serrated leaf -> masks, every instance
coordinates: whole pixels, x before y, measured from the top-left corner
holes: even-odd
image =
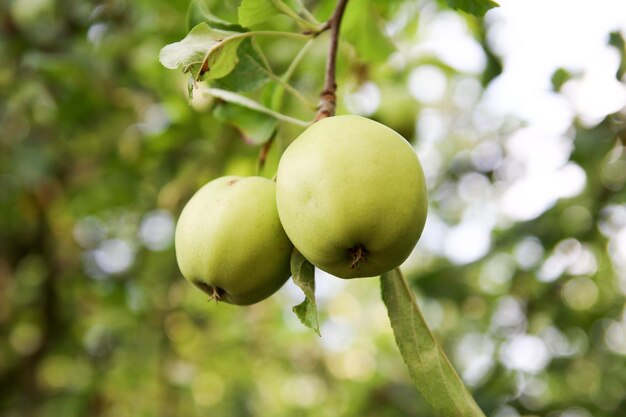
[[[219,30],[212,28],[203,21],[194,27],[183,40],[165,46],[160,52],[159,59],[162,65],[170,69],[182,68],[184,73],[190,72],[197,81],[203,76],[210,78],[219,78],[228,74],[235,66],[237,62],[237,48],[244,38],[234,38],[240,33]]]
[[[371,63],[385,61],[395,49],[391,41],[383,32],[383,22],[373,6],[366,0],[354,0],[349,3],[345,13],[341,28],[341,36],[353,45],[361,59]]]
[[[399,270],[395,269],[381,275],[381,287],[382,297],[388,312],[397,345],[412,378],[417,388],[427,402],[442,416],[485,417],[451,364],[443,350],[433,335],[418,306],[413,293]]]
[[[482,17],[489,10],[495,7],[499,7],[499,4],[494,1],[490,0],[446,0],[449,7],[455,9],[461,10],[471,14],[478,17]]]
[[[293,282],[300,287],[304,293],[306,299],[300,304],[292,308],[294,312],[305,326],[314,330],[317,334],[321,336],[319,327],[319,323],[315,298],[314,266],[308,261],[294,248],[291,259],[291,269]]]
[[[236,104],[225,102],[221,102],[214,107],[213,114],[217,119],[229,124],[238,130],[246,143],[253,145],[258,145],[264,143],[272,137],[276,130],[278,122],[275,118],[267,115]]]
[[[205,0],[193,0],[190,4],[188,8],[186,20],[187,20],[187,26],[188,30],[203,22],[207,23],[210,27],[223,30],[230,31],[243,32],[247,30],[238,24],[224,20],[214,15],[210,12]]]
[[[262,60],[252,43],[254,41],[250,39],[245,39],[240,45],[237,52],[238,62],[234,70],[226,76],[215,81],[213,85],[226,90],[243,92],[254,91],[266,83],[269,79],[268,72],[262,64]]]
[[[242,0],[241,4],[238,9],[238,16],[239,24],[245,27],[248,27],[262,22],[280,14],[280,10],[277,8],[272,0]]]

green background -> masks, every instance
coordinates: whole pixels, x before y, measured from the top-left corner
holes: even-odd
[[[186,200],[204,183],[224,174],[255,175],[259,147],[243,143],[237,130],[217,120],[211,113],[213,102],[200,94],[188,105],[185,74],[163,68],[157,60],[160,48],[185,37],[187,2],[13,0],[0,5],[0,416],[360,416],[429,416],[433,413],[416,391],[398,353],[379,292],[379,279],[343,281],[324,275],[317,275],[322,338],[304,328],[290,310],[303,296],[291,285],[258,305],[242,308],[207,302],[206,296],[183,280],[176,265],[170,229]],[[587,177],[583,191],[561,200],[533,219],[500,221],[492,228],[489,252],[470,263],[456,262],[444,253],[420,246],[404,269],[433,329],[487,415],[510,417],[521,415],[618,417],[626,407],[626,325],[624,265],[619,263],[619,234],[626,223],[625,114],[616,113],[593,125],[572,124],[573,150],[567,158],[581,167]],[[353,0],[344,19],[345,40],[339,58],[339,114],[351,111],[343,106],[350,91],[369,79],[378,86],[382,102],[370,116],[396,129],[420,148],[420,138],[415,136],[417,116],[433,108],[409,94],[407,84],[413,68],[434,64],[452,85],[463,73],[435,58],[409,60],[399,67],[385,63],[393,48],[376,30],[367,30],[404,12],[407,21],[393,37],[396,44],[416,43],[419,13],[438,13],[438,5],[420,2]],[[499,179],[495,169],[478,169],[470,155],[483,143],[495,144],[497,162],[510,154],[505,140],[524,123],[511,119],[495,128],[464,136],[473,126],[463,115],[469,111],[446,99],[435,108],[451,124],[449,137],[436,145],[439,168],[430,178],[431,213],[441,224],[456,225],[469,204],[463,187],[486,183],[497,188]],[[292,83],[313,102],[321,90],[328,37],[323,34],[295,72]],[[459,14],[487,56],[484,72],[470,75],[484,88],[499,74],[503,63],[488,47],[483,20]],[[285,70],[303,43],[294,39],[262,39],[261,44],[277,74]],[[263,175],[272,177],[279,154],[302,129],[281,123]],[[236,2],[214,2],[210,10],[223,19],[236,20]],[[314,113],[288,98],[281,110],[308,121]],[[328,16],[333,2],[307,2],[321,20]],[[262,24],[271,29],[294,30],[294,25],[284,16]],[[555,93],[573,75],[562,69],[553,76]],[[620,34],[606,35],[623,59],[624,49]],[[596,267],[577,270],[575,260],[586,256]],[[532,357],[521,364],[506,356],[511,352]],[[362,25],[364,9],[375,26]]]

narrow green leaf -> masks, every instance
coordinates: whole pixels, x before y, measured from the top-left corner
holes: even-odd
[[[341,37],[351,43],[355,48],[361,59],[371,63],[385,61],[395,49],[394,45],[384,33],[382,28],[384,23],[369,0],[352,0],[347,7],[341,27]]]
[[[264,99],[265,104],[272,109],[278,110],[282,108],[285,88],[280,82],[267,89]],[[285,83],[289,82],[298,65],[314,44],[314,39],[310,39],[301,49],[294,58],[286,71],[281,76],[282,81]]]
[[[280,10],[275,6],[272,0],[242,0],[241,4],[238,9],[238,14],[239,24],[245,27],[249,27],[258,23],[260,23],[281,13]]]
[[[314,330],[317,334],[321,336],[319,326],[315,295],[314,266],[308,261],[294,248],[291,259],[291,264],[292,280],[303,290],[306,299],[300,304],[292,308],[294,312],[305,326]]]
[[[201,91],[221,100],[239,105],[273,117],[279,120],[294,124],[299,126],[308,127],[311,123],[301,120],[276,112],[245,96],[225,90],[214,88],[206,88]]]
[[[489,10],[495,7],[499,7],[499,4],[494,1],[490,0],[446,0],[449,7],[455,9],[461,10],[481,18]]]
[[[433,335],[418,306],[413,293],[399,270],[395,269],[381,275],[381,287],[383,300],[387,308],[391,324],[398,347],[411,376],[417,388],[425,399],[442,416],[485,417],[449,361],[445,353]]]
[[[218,119],[231,125],[237,129],[246,143],[253,145],[259,145],[264,143],[272,137],[276,130],[278,122],[275,118],[267,115],[233,103],[221,102],[213,110],[213,115]]]
[[[253,39],[245,39],[240,45],[237,52],[238,62],[234,70],[226,76],[217,80],[212,84],[217,87],[225,90],[243,92],[254,91],[266,83],[269,79],[268,72],[263,66],[261,57],[252,45]]]
[[[197,81],[205,74],[209,78],[219,78],[228,74],[235,66],[237,62],[237,48],[244,38],[236,37],[240,32],[229,32],[211,28],[207,23],[203,22],[195,26],[183,40],[167,45],[161,49],[159,57],[161,64],[167,68],[174,69],[182,67],[184,73],[190,72]]]
[[[193,0],[188,7],[187,16],[187,26],[188,30],[203,22],[207,23],[210,27],[223,30],[241,32],[246,30],[238,24],[224,20],[214,15],[210,12],[205,0]]]

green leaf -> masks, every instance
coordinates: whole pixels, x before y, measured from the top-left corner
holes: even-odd
[[[232,72],[226,76],[214,81],[214,85],[218,87],[226,90],[243,92],[254,91],[266,83],[269,79],[268,73],[263,64],[260,56],[254,47],[251,39],[245,39],[240,45],[237,52],[238,63]]]
[[[215,79],[223,77],[229,74],[234,69],[238,62],[237,51],[239,46],[243,40],[243,38],[239,38],[231,41],[222,41],[218,46],[214,48],[208,53],[201,70],[200,76],[205,75],[211,79]]]
[[[398,347],[411,376],[417,388],[428,403],[442,416],[484,417],[484,413],[480,409],[449,361],[445,353],[433,335],[416,302],[415,297],[407,282],[398,269],[381,274],[381,287],[383,300],[387,308],[391,324]]]
[[[304,127],[308,127],[311,123],[282,114],[270,109],[255,101],[247,97],[230,91],[214,88],[208,88],[201,90],[205,93],[218,99],[231,103],[237,104],[247,108],[273,117],[276,119],[300,126]]]
[[[282,109],[283,101],[286,89],[281,83],[277,83],[270,86],[265,92],[263,101],[269,108],[277,110]],[[285,72],[281,76],[282,81],[288,84],[297,67],[303,58],[312,47],[314,43],[314,39],[311,39],[305,44],[294,58]]]
[[[292,308],[294,312],[305,326],[314,330],[317,334],[321,336],[319,327],[319,323],[315,297],[314,266],[308,261],[294,248],[291,259],[291,269],[293,282],[300,287],[304,293],[306,299],[300,304]]]
[[[231,125],[238,130],[246,143],[253,145],[258,145],[264,143],[272,137],[276,130],[278,122],[275,118],[267,115],[236,104],[225,102],[220,102],[213,110],[213,115],[218,119]]]
[[[551,83],[554,91],[558,92],[565,83],[572,78],[572,74],[566,69],[561,67],[555,70],[552,75],[551,79]]]
[[[478,17],[482,17],[489,10],[495,7],[499,7],[499,4],[494,1],[490,0],[446,0],[449,7],[453,9],[456,9],[464,11]]]
[[[280,14],[280,10],[277,8],[272,0],[242,0],[241,4],[238,9],[239,24],[245,27],[248,27],[262,22]]]
[[[272,0],[277,4],[279,8],[283,9],[289,8],[291,12],[298,14],[302,14],[302,12],[306,10],[302,0]]]
[[[243,0],[238,9],[238,20],[241,25],[247,27],[260,23],[277,15],[282,14],[288,16],[302,27],[310,29],[314,29],[316,24],[303,18],[298,13],[302,10],[302,5],[296,1],[291,1],[287,3],[280,0]]]
[[[241,33],[224,31],[212,28],[203,21],[194,27],[183,40],[165,46],[160,52],[159,59],[162,65],[170,69],[182,68],[184,73],[190,72],[196,81],[203,76],[210,78],[220,78],[232,71],[237,62],[237,49],[243,38],[235,38]]]
[[[621,81],[626,71],[626,42],[623,35],[618,31],[614,31],[609,34],[609,40],[608,44],[616,48],[620,56],[620,64],[616,74],[616,78]]]
[[[205,0],[193,0],[190,4],[188,8],[186,20],[187,20],[187,26],[188,30],[203,22],[207,23],[210,27],[223,30],[241,32],[247,31],[247,30],[238,24],[224,20],[212,14],[209,10]]]
[[[391,41],[384,33],[382,29],[383,21],[377,13],[375,8],[370,4],[368,0],[353,0],[348,4],[341,27],[341,37],[351,43],[355,48],[359,56],[364,60],[371,63],[385,61],[395,49]]]

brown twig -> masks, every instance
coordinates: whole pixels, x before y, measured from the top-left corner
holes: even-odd
[[[334,116],[336,107],[336,61],[338,46],[340,27],[341,22],[348,0],[339,0],[333,14],[327,23],[331,32],[331,42],[327,59],[325,79],[324,89],[320,96],[320,103],[316,117],[316,120],[332,116]]]
[[[264,143],[259,152],[259,154],[257,162],[257,175],[261,175],[261,171],[263,170],[269,152],[274,141],[275,135],[272,135],[272,137]]]

